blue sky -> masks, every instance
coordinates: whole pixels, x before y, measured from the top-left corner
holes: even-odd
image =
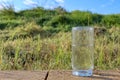
[[[68,11],[78,10],[85,11],[90,11],[94,13],[105,14],[115,14],[120,13],[120,0],[0,0],[0,9],[2,9],[2,4],[3,6],[5,2],[8,2],[14,4],[15,10],[17,11],[25,9],[30,8],[37,6],[43,6],[43,7],[52,9],[58,6],[62,6],[63,7]]]
[[[120,0],[76,0],[76,3],[75,0],[65,0],[64,5],[65,3],[65,8],[66,8],[71,11],[72,10],[76,9],[81,10],[86,10],[91,11],[95,13],[105,14],[109,14],[120,13]]]

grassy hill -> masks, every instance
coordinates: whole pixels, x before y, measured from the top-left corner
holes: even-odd
[[[23,10],[18,12],[15,12],[13,8],[12,10],[12,6],[11,8],[6,8],[2,10],[0,10],[0,29],[3,29],[11,27],[13,28],[18,26],[21,25],[25,24],[25,23],[34,21],[36,23],[42,27],[46,27],[47,25],[48,29],[50,27],[55,29],[56,30],[70,31],[72,27],[77,26],[95,26],[95,25],[108,27],[109,28],[113,26],[118,26],[116,27],[120,26],[120,14],[103,15],[101,14],[94,13],[87,11],[82,11],[76,10],[71,12],[67,12],[66,10],[61,7],[56,8],[52,10],[48,9],[45,9],[41,7],[38,7],[27,10]]]
[[[53,10],[45,9],[41,7],[37,7],[32,9],[27,10],[23,10],[19,12],[15,12],[14,10],[10,8],[1,10],[0,13],[0,59],[0,69],[3,70],[33,70],[54,69],[71,69],[71,31],[72,27],[77,26],[94,26],[95,28],[95,48],[94,52],[95,64],[95,69],[120,69],[120,39],[120,14],[103,15],[94,13],[87,11],[81,11],[75,10],[77,11],[68,12],[64,9],[60,7],[56,8]]]

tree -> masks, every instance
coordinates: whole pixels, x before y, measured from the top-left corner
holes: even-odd
[[[82,11],[76,10],[71,12],[71,16],[73,19],[76,25],[88,26],[88,25],[92,23],[92,13],[88,11],[84,12],[86,11]]]
[[[59,14],[63,14],[67,12],[65,9],[60,6],[56,7],[58,8],[54,8],[54,12],[55,11]]]
[[[96,14],[92,14],[92,18],[93,24],[100,24],[102,20],[103,16],[104,15],[98,14],[94,13]]]
[[[120,25],[120,15],[107,15],[103,17],[101,23],[109,27],[115,25]]]

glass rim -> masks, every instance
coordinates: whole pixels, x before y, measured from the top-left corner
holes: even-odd
[[[86,29],[92,30],[95,28],[91,26],[75,26],[77,27],[72,27],[72,30],[78,30],[85,29],[88,30]]]

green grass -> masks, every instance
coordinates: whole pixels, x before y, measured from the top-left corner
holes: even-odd
[[[49,33],[35,24],[33,23],[20,27],[17,27],[13,29],[6,29],[2,31],[0,31],[0,57],[1,55],[0,64],[1,62],[0,69],[3,70],[37,70],[56,69],[71,69],[71,32],[60,32],[49,35]],[[102,34],[98,35],[95,33],[95,45],[94,56],[95,60],[94,61],[95,65],[95,69],[120,69],[120,28],[118,27],[113,27],[111,28],[106,30],[105,33],[100,33]],[[7,37],[7,38],[5,37],[6,35]]]

